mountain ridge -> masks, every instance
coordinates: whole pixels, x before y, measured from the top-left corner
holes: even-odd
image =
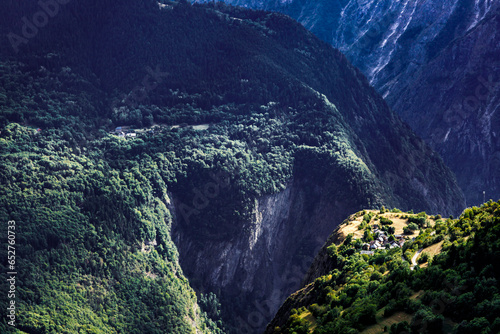
[[[340,50],[368,77],[370,82],[398,114],[435,150],[442,155],[448,166],[454,171],[469,203],[481,203],[483,190],[493,198],[500,197],[498,174],[498,84],[500,76],[498,40],[500,6],[495,2],[484,0],[471,2],[462,0],[429,2],[418,0],[400,1],[341,1],[337,2],[295,0],[288,2],[266,1],[236,1],[228,0],[227,3],[282,12],[296,19],[322,39]]]

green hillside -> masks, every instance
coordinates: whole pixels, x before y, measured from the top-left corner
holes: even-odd
[[[56,134],[39,134],[36,130],[13,123],[2,129],[0,141],[2,163],[0,197],[0,219],[6,231],[8,221],[15,221],[15,264],[2,262],[0,268],[3,273],[17,271],[15,297],[8,299],[16,302],[15,328],[24,333],[171,333],[220,332],[212,321],[198,307],[196,294],[189,285],[178,263],[178,254],[170,236],[172,217],[165,204],[169,201],[165,184],[168,171],[174,171],[176,167],[163,155],[132,157],[125,161],[104,160],[99,156],[106,151],[96,148],[76,148]],[[124,142],[107,138],[95,144],[120,147],[125,152],[132,150]],[[2,317],[1,332],[7,333],[6,322],[12,320]],[[0,293],[7,297],[8,284],[1,284]]]
[[[371,255],[362,250],[363,242],[370,242],[374,225],[390,227],[395,223],[374,213],[361,212],[353,216],[335,232],[318,256],[318,260],[313,266],[315,273],[312,282],[289,297],[267,329],[266,333],[374,333],[500,333],[500,300],[499,285],[500,271],[497,264],[500,259],[500,202],[489,201],[482,206],[466,209],[458,219],[444,219],[439,216],[429,217],[424,214],[407,214],[395,209],[393,216],[403,217],[408,227],[415,223],[416,229],[407,229],[405,235],[406,241],[402,248],[378,249]],[[367,232],[362,236],[352,234],[342,235],[343,230],[354,225],[358,229]],[[410,263],[419,250],[424,250],[417,257],[418,265],[413,268]]]

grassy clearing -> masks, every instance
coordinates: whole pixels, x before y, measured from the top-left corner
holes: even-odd
[[[392,225],[395,229],[395,234],[404,234],[403,229],[405,227],[408,225],[408,218],[404,218],[402,217],[415,216],[414,214],[402,213],[397,213],[387,212],[380,215],[379,210],[365,210],[365,213],[375,213],[375,215],[370,222],[370,226],[378,225],[381,226],[379,221],[380,217],[384,217],[389,219],[393,221]],[[364,230],[359,230],[359,226],[363,220],[363,214],[359,212],[349,217],[348,222],[340,227],[339,232],[341,234],[345,237],[349,234],[353,234],[355,239],[363,237]],[[433,227],[435,224],[433,217],[428,215],[427,218],[430,222]],[[413,234],[407,236],[411,237],[415,237],[419,235],[419,231],[417,229]]]
[[[433,257],[438,254],[441,253],[443,242],[444,244],[444,240],[440,242],[430,246],[424,249],[423,250],[417,258],[416,260],[417,262],[419,257],[424,253],[426,253]],[[421,264],[420,267],[423,268],[428,266],[428,263],[423,263],[425,264]]]
[[[350,234],[354,234],[354,239],[361,238],[363,237],[364,230],[359,230],[358,228],[362,221],[363,220],[363,216],[361,214],[361,216],[349,221],[348,223],[341,226],[339,230],[339,234],[340,233],[345,237]]]
[[[410,299],[415,300],[420,299],[424,294],[424,290],[421,290],[419,291],[411,296],[410,295]]]
[[[309,332],[312,333],[317,326],[317,323],[315,317],[309,312],[311,311],[307,311],[303,313],[299,315],[299,317],[304,320],[308,322],[307,323],[311,324],[310,329],[309,327]]]
[[[389,329],[391,325],[397,323],[404,321],[408,321],[410,324],[413,315],[403,312],[398,312],[387,318],[383,318],[379,320],[378,315],[377,318],[377,324],[368,327],[360,333],[363,334],[375,334],[384,333],[384,326],[387,326]],[[377,314],[381,311],[383,312],[382,308]]]
[[[201,131],[203,130],[207,130],[209,128],[209,124],[201,124],[199,125],[194,125],[191,127],[195,130]]]

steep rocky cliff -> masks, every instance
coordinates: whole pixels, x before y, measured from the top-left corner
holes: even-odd
[[[175,225],[173,231],[173,238],[178,247],[184,271],[196,287],[220,292],[222,304],[226,306],[228,312],[236,317],[235,327],[237,333],[262,332],[285,298],[300,285],[316,253],[324,243],[324,237],[349,210],[360,207],[362,200],[348,201],[341,199],[351,197],[350,192],[344,189],[342,184],[338,184],[335,196],[324,196],[334,190],[330,184],[328,188],[307,180],[292,181],[284,191],[276,194],[263,196],[255,201],[252,218],[242,229],[240,233],[222,241],[206,239],[202,245],[197,245],[189,232],[189,226]]]
[[[440,153],[447,164],[453,169],[470,205],[483,202],[483,190],[486,198],[498,199],[500,195],[500,42],[500,14],[497,9],[496,13],[490,12],[465,32],[456,29],[455,38],[423,66],[410,74],[414,79],[399,87],[390,88],[391,92],[386,100],[398,110],[404,119],[411,123],[418,134]]]
[[[401,1],[388,4],[369,2],[361,6],[350,4],[341,13],[333,44],[338,47],[369,77],[370,81],[385,98],[389,105],[407,121],[417,133],[442,155],[455,174],[470,204],[483,202],[483,189],[489,198],[500,198],[498,154],[499,108],[498,94],[500,86],[500,31],[499,4],[491,1],[435,1],[431,2],[413,1]]]

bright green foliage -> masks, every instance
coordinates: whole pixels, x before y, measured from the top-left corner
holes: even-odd
[[[431,258],[430,258],[429,254],[424,252],[425,253],[422,253],[418,259],[418,263],[424,263],[428,262]]]
[[[174,155],[146,154],[124,161],[100,158],[109,154],[109,149],[93,150],[92,154],[81,154],[56,134],[45,136],[25,127],[10,123],[2,132],[0,141],[2,146],[0,177],[2,184],[0,188],[0,221],[16,220],[17,312],[18,329],[30,333],[72,333],[81,332],[104,333],[193,333],[195,327],[206,332],[218,332],[217,328],[200,314],[195,293],[190,287],[179,266],[177,250],[170,237],[172,218],[167,206],[168,200],[166,182],[181,169]],[[116,139],[106,138],[94,144],[119,146],[125,144]],[[6,285],[2,283],[0,292],[6,296]],[[6,329],[4,321],[0,326],[2,334]],[[8,269],[2,264],[2,273]],[[121,147],[125,154],[128,148]]]
[[[301,293],[290,297],[288,302],[298,308],[296,314],[285,323],[277,323],[281,333],[293,333],[293,319],[302,319],[299,326],[313,333],[356,333],[398,312],[406,312],[412,320],[393,324],[385,329],[392,333],[443,333],[451,331],[455,333],[497,333],[500,328],[500,270],[497,264],[500,260],[500,202],[489,201],[480,208],[475,207],[467,210],[456,220],[450,219],[424,231],[412,241],[406,243],[404,249],[409,251],[427,247],[445,239],[442,251],[431,260],[425,252],[421,255],[422,262],[429,262],[428,267],[410,270],[407,262],[401,259],[401,249],[379,250],[372,256],[361,256],[348,242],[338,246],[328,246],[329,251],[332,271],[318,278]],[[390,270],[387,275],[381,275],[386,269]],[[303,317],[309,312],[313,316]],[[435,230],[440,229],[439,236]]]
[[[395,227],[391,226],[386,226],[388,227],[383,227],[382,230],[386,231],[389,235],[393,235],[395,232]]]
[[[367,223],[368,225],[372,219],[375,215],[375,213],[374,212],[370,212],[366,214],[363,217],[363,222]]]
[[[383,225],[392,225],[393,223],[393,221],[385,217],[380,217],[380,223]]]

